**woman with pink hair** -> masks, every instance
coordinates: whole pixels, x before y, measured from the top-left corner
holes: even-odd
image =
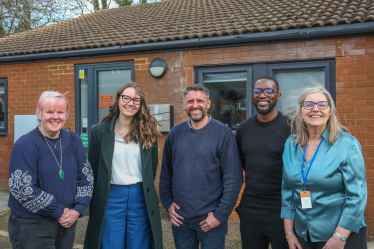
[[[9,180],[10,194],[8,206],[11,210],[8,227],[10,240],[13,248],[50,248],[63,249],[72,248],[74,242],[76,221],[78,217],[82,216],[91,199],[93,188],[93,176],[91,167],[87,159],[84,148],[79,136],[72,132],[62,129],[69,114],[69,104],[67,98],[61,92],[47,91],[42,93],[37,104],[36,115],[39,126],[17,140],[12,151],[9,167]]]

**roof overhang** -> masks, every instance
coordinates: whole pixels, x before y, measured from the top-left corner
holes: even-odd
[[[115,56],[131,54],[153,53],[171,51],[191,50],[221,47],[238,46],[262,44],[308,40],[311,39],[325,39],[355,36],[370,35],[374,35],[374,21],[368,23],[364,23],[343,25],[290,30],[266,32],[262,33],[241,34],[235,35],[193,39],[163,42],[138,44],[90,49],[75,50],[35,54],[31,54],[0,57],[0,64],[15,64],[48,61],[78,59]]]

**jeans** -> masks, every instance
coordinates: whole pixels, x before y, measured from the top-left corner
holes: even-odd
[[[76,222],[69,228],[65,228],[60,225],[57,220],[46,218],[42,218],[34,219],[17,217],[17,216],[11,213],[9,219],[8,228],[9,236],[12,248],[33,249],[72,249],[74,243]]]
[[[150,225],[144,196],[142,183],[139,183],[131,185],[110,185],[110,190],[104,223],[101,241],[101,249],[149,249],[151,244],[150,239]]]
[[[217,227],[207,232],[202,231],[199,224],[202,221],[191,223],[189,223],[182,220],[183,224],[179,227],[172,225],[172,230],[176,249],[199,249],[199,241],[201,244],[201,249],[225,249],[225,237],[228,231],[228,222],[226,221],[222,223]]]

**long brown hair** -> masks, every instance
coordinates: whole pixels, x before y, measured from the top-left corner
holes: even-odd
[[[134,88],[141,99],[141,103],[138,111],[132,119],[130,126],[130,131],[123,138],[126,142],[130,141],[138,143],[140,138],[143,144],[143,149],[149,149],[155,141],[158,135],[162,135],[157,128],[157,124],[160,125],[160,124],[150,113],[146,98],[144,93],[140,86],[136,82],[130,81],[124,85],[117,91],[116,96],[114,102],[110,104],[109,108],[109,112],[102,118],[101,123],[111,120],[119,111],[119,100],[123,91],[127,88],[131,87]]]

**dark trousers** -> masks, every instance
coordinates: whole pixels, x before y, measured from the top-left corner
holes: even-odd
[[[217,227],[207,232],[202,231],[199,224],[201,221],[191,223],[183,221],[183,224],[178,227],[172,225],[172,230],[176,249],[199,249],[199,241],[201,244],[201,249],[225,249],[225,238],[228,231],[228,222],[226,221],[222,223]]]
[[[33,249],[72,249],[74,243],[76,222],[69,228],[65,228],[60,225],[57,220],[45,218],[33,219],[17,217],[11,213],[9,219],[8,228],[9,236],[12,248]]]
[[[362,227],[359,231],[359,233],[351,233],[346,242],[344,249],[367,249],[367,229],[366,227]],[[322,249],[324,245],[325,245],[327,241],[315,242],[311,242],[310,238],[308,233],[308,241],[306,241],[296,233],[295,234],[299,242],[303,249]]]
[[[288,244],[285,235],[283,219],[280,218],[280,210],[271,210],[259,209],[243,207],[237,207],[236,210],[239,216],[240,220],[240,228],[242,244],[242,249],[268,249],[270,242],[272,249],[289,249]]]

